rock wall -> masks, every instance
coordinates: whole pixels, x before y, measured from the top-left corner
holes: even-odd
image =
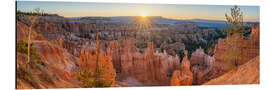
[[[111,55],[117,74],[117,79],[121,81],[126,81],[131,78],[136,80],[140,83],[144,85],[168,85],[170,81],[171,75],[173,71],[180,68],[180,64],[179,57],[177,56],[171,56],[169,55],[165,52],[161,53],[157,52],[154,52],[153,43],[148,43],[148,46],[145,52],[143,53],[138,52],[138,50],[135,46],[134,44],[134,40],[122,40],[124,41],[115,42],[111,42],[110,45],[107,50],[108,55]]]

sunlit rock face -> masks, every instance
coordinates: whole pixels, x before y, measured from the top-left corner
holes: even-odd
[[[153,43],[148,43],[148,46],[145,52],[143,53],[138,52],[138,50],[134,45],[134,40],[122,40],[124,41],[115,42],[111,42],[110,45],[107,50],[108,55],[111,55],[117,74],[117,79],[121,81],[125,81],[128,82],[128,80],[137,80],[137,83],[139,83],[142,85],[169,85],[172,72],[175,70],[180,68],[180,64],[179,57],[177,56],[171,56],[169,55],[165,52],[162,53],[158,52],[154,52]]]
[[[260,30],[259,26],[254,25],[252,28],[251,37],[251,39],[258,41],[260,40]],[[258,44],[259,44],[259,43],[258,42]]]
[[[249,37],[245,37],[238,35],[240,34],[235,34],[231,36],[229,36],[225,39],[221,39],[219,40],[217,45],[215,47],[214,54],[213,58],[214,56],[215,61],[219,62],[226,63],[226,61],[232,61],[235,65],[239,65],[243,64],[253,58],[259,55],[259,47],[260,49],[259,40],[259,29],[258,27],[254,27],[253,26],[251,35]],[[226,69],[227,69],[227,67],[223,68]]]
[[[206,54],[205,54],[203,49],[200,48],[198,49],[194,52],[192,53],[190,61],[191,65],[191,70],[193,73],[193,84],[198,85],[202,84],[206,78],[207,78],[209,77],[205,75],[210,72],[212,70],[214,62],[214,59],[210,56]]]
[[[211,80],[210,81],[203,84],[204,85],[235,85],[252,84],[260,84],[260,57],[258,56],[250,60],[244,64],[241,65],[236,68],[238,69],[235,69],[231,70],[223,75]]]
[[[199,48],[200,49],[196,49],[196,51],[192,53],[191,57],[190,62],[193,67],[193,65],[208,66],[212,66],[213,62],[214,62],[212,57],[206,54],[205,54],[203,49]]]
[[[46,41],[36,41],[38,42],[34,42],[38,51],[40,52],[41,59],[45,64],[46,65],[52,66],[53,67],[48,69],[52,69],[53,72],[53,69],[57,67],[57,69],[61,70],[62,73],[58,72],[59,76],[63,76],[60,78],[66,78],[64,79],[68,80],[72,79],[72,75],[75,71],[77,69],[76,65],[78,61],[78,59],[72,55],[67,52],[66,51],[66,50],[57,46],[53,45]]]
[[[111,56],[108,56],[105,52],[101,50],[93,49],[84,48],[81,52],[80,56],[79,69],[81,71],[86,70],[91,73],[96,74],[97,74],[97,76],[89,77],[92,78],[96,77],[99,80],[106,82],[111,83],[111,85],[114,85],[115,81],[116,74],[113,65]],[[96,70],[98,70],[103,73],[96,73],[99,71]],[[92,80],[94,80],[93,78]]]
[[[28,64],[27,59],[27,54],[21,53],[22,52],[17,52],[17,68],[26,70],[31,78],[29,78],[33,81],[26,81],[25,77],[18,75],[18,77],[17,88],[64,88],[62,87],[69,88],[74,88],[79,87],[74,78],[74,73],[78,67],[76,66],[77,62],[78,58],[77,58],[70,54],[63,48],[51,42],[46,40],[43,36],[43,35],[36,33],[37,29],[33,28],[32,27],[31,34],[31,42],[34,48],[36,49],[42,64],[37,64],[33,63],[36,59],[31,58],[30,60],[31,64]],[[19,21],[17,21],[17,41],[24,40],[28,40],[28,35],[30,28],[30,26],[26,24],[28,23],[23,23]],[[30,67],[32,68],[27,68]]]
[[[224,74],[232,69],[244,64],[250,60],[258,56],[259,56],[259,51],[260,47],[259,42],[260,44],[259,37],[259,28],[256,26],[255,25],[252,29],[252,33],[247,37],[243,37],[238,34],[235,34],[231,36],[229,36],[225,39],[219,39],[218,43],[215,47],[214,53],[213,57],[214,61],[212,68],[212,70],[205,75],[203,75],[204,77],[203,81],[208,81],[212,79],[216,78]],[[206,75],[207,77],[207,78],[205,77]]]
[[[16,31],[17,35],[17,41],[24,39],[27,39],[29,28],[29,27],[21,22],[18,21],[16,24],[17,28],[17,33]]]
[[[229,36],[225,39],[219,39],[218,44],[215,46],[214,53],[213,57],[206,55],[202,49],[198,49],[193,53],[192,54],[190,62],[191,62],[191,69],[193,73],[193,84],[198,85],[202,84],[210,80],[218,77],[224,74],[229,71],[233,68],[243,64],[247,62],[253,58],[259,55],[259,28],[255,26],[254,26],[251,33],[249,37],[241,37],[239,34],[235,34],[231,36]]]
[[[30,28],[30,27],[23,23],[24,22],[17,21],[16,25],[17,27],[17,33],[16,31],[17,37],[17,41],[24,40],[28,40],[28,36]],[[45,38],[41,35],[35,32],[35,29],[32,29],[31,36],[31,40],[44,40]]]
[[[78,58],[70,54],[64,49],[45,40],[35,41],[37,40],[32,40],[32,42],[34,46],[34,48],[36,48],[41,60],[43,63],[44,64],[37,66],[39,67],[33,67],[32,69],[28,68],[26,69],[31,72],[30,74],[35,78],[31,78],[32,80],[36,80],[37,85],[35,86],[39,86],[41,88],[59,88],[68,87],[72,88],[79,87],[78,84],[77,82],[76,84],[76,80],[74,77],[74,73],[76,72],[77,68],[77,66],[76,66]],[[27,84],[35,82],[33,81],[31,82],[23,82],[18,85],[19,88],[37,88],[30,85],[31,86],[27,86]],[[20,54],[17,56],[24,56],[22,57],[17,59],[18,62],[27,61],[23,59],[25,59],[28,57],[25,55]],[[18,67],[19,65],[23,69],[26,64],[26,62],[22,63],[18,63]],[[44,77],[40,75],[46,75],[47,78],[45,80],[43,79]],[[31,61],[34,61],[34,59],[31,59]],[[50,83],[47,82],[50,81]]]
[[[192,85],[193,77],[193,75],[191,71],[190,72],[190,67],[191,65],[189,59],[188,61],[187,52],[186,50],[185,55],[185,56],[181,64],[181,68],[177,70],[174,71],[171,79],[171,85],[174,86],[183,86]]]

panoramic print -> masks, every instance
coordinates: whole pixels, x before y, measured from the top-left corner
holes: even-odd
[[[16,89],[64,88],[73,88],[128,87],[157,86],[195,86],[218,85],[260,84],[260,6],[254,6],[216,5],[198,5],[176,4],[146,4],[124,3],[72,2],[36,1],[16,1]]]

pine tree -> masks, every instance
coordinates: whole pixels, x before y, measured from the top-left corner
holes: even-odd
[[[224,33],[227,34],[226,45],[228,49],[226,52],[224,57],[222,58],[227,61],[230,62],[231,66],[236,67],[239,65],[239,60],[242,60],[243,56],[243,46],[245,46],[245,42],[247,42],[243,40],[243,36],[247,31],[245,30],[245,26],[243,24],[243,13],[240,8],[238,8],[237,6],[233,6],[235,7],[231,8],[231,12],[229,16],[226,12],[225,15],[227,22],[227,29],[224,30]]]
[[[233,6],[235,7],[231,8],[231,11],[229,16],[226,12],[225,15],[227,21],[226,23],[228,27],[224,30],[224,33],[228,35],[226,36],[230,36],[234,34],[238,34],[242,35],[246,32],[245,30],[245,26],[243,24],[243,13],[240,8],[237,7],[239,6]]]

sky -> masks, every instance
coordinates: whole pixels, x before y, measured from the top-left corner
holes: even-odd
[[[56,14],[66,17],[72,17],[95,16],[103,16],[107,17],[112,16],[139,16],[143,15],[150,16],[161,16],[166,18],[177,19],[196,19],[219,20],[225,20],[225,13],[230,13],[230,9],[234,6],[230,5],[193,5],[171,4],[146,4],[124,3],[105,3],[83,2],[69,2],[35,1],[17,1],[17,10],[29,12],[29,11],[33,11],[35,8],[39,8],[43,10],[47,13]],[[260,14],[259,7],[260,6],[239,6],[244,15],[244,21],[259,21]]]

